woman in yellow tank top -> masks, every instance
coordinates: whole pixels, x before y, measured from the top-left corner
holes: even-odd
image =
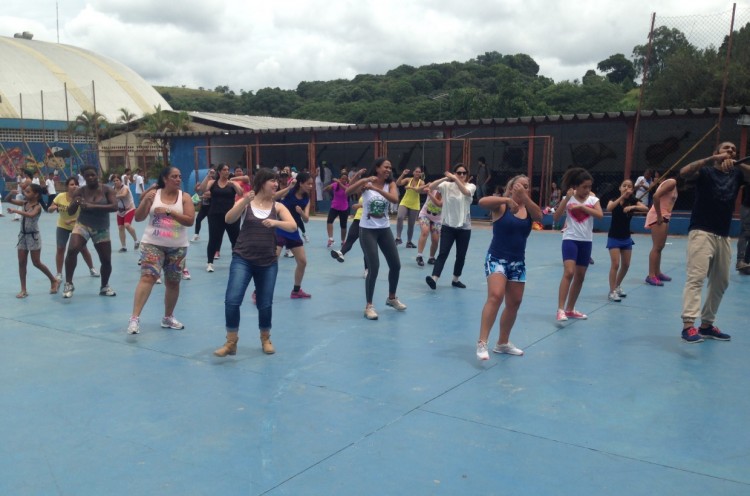
[[[415,167],[412,178],[405,177],[412,171],[406,168],[396,182],[399,187],[405,187],[405,193],[399,205],[397,218],[396,237],[395,241],[397,245],[402,243],[401,236],[404,218],[408,216],[407,239],[406,248],[416,248],[416,246],[412,241],[414,231],[414,227],[421,208],[420,201],[420,192],[424,186],[424,182],[422,179],[422,169],[419,167]]]

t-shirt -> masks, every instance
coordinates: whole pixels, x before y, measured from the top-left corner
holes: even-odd
[[[633,215],[632,211],[625,214],[624,207],[637,205],[638,201],[631,196],[631,197],[625,199],[614,208],[611,213],[611,222],[608,234],[609,237],[617,239],[626,239],[631,237],[631,231],[630,227],[631,221]]]
[[[47,194],[50,195],[55,195],[57,194],[55,185],[55,181],[52,179],[47,179],[46,182]]]
[[[465,188],[469,191],[469,195],[464,195],[460,190],[456,183],[448,181],[438,184],[437,189],[442,194],[443,204],[441,215],[441,224],[448,227],[464,229],[471,229],[470,207],[476,190],[476,185],[469,183],[464,184]]]
[[[586,241],[593,241],[593,232],[594,218],[588,213],[578,209],[572,211],[572,207],[578,205],[584,205],[590,207],[594,207],[600,200],[594,196],[589,196],[582,202],[578,201],[574,195],[568,199],[566,206],[566,211],[567,219],[566,223],[567,227],[563,233],[563,240]]]
[[[378,192],[369,189],[362,192],[362,208],[363,212],[360,222],[360,227],[368,229],[390,228],[390,220],[388,216],[389,207],[390,203],[385,197]],[[385,187],[390,187],[391,183],[387,183]]]
[[[736,167],[725,173],[712,166],[699,169],[695,190],[695,198],[690,221],[689,231],[696,229],[712,233],[724,237],[728,237],[736,199],[744,179],[742,170]]]
[[[144,177],[139,174],[135,174],[134,176],[135,188],[136,194],[140,195],[144,193],[145,189],[144,188]]]
[[[299,206],[304,211],[310,200],[309,196],[305,194],[302,198],[297,198],[296,194],[292,189],[281,201],[281,203],[286,206],[298,226],[302,223],[301,215],[297,212],[296,207]],[[276,235],[288,239],[300,241],[301,239],[298,229],[291,232],[278,228],[276,230]]]
[[[410,189],[406,189],[403,197],[400,203],[400,205],[404,206],[408,209],[413,210],[420,210],[420,196],[417,190]],[[420,179],[415,181],[413,177],[406,186],[421,188],[425,183]]]
[[[647,196],[646,194],[650,186],[650,182],[644,176],[640,176],[636,179],[635,186],[636,184],[635,194],[636,198],[644,202],[647,202]]]
[[[72,231],[80,212],[80,208],[76,213],[71,216],[68,212],[68,208],[70,204],[70,200],[67,197],[67,193],[57,195],[52,202],[57,206],[59,214],[57,226],[68,231]]]
[[[333,182],[331,186],[333,197],[331,204],[331,208],[335,210],[342,211],[349,211],[349,206],[348,199],[346,193],[346,188],[342,187],[338,182]]]

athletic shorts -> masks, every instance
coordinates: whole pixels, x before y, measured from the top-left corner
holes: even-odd
[[[131,209],[122,216],[118,213],[116,216],[117,222],[117,226],[123,226],[126,224],[132,224],[134,217],[135,209]]]
[[[59,248],[65,248],[67,244],[72,231],[62,228],[58,226],[56,229],[56,246]]]
[[[418,218],[418,219],[421,226],[424,226],[429,228],[431,232],[435,232],[440,233],[441,227],[441,223],[432,221],[429,217],[422,216]]]
[[[150,275],[158,278],[162,271],[166,280],[175,282],[179,282],[182,277],[182,273],[185,267],[185,260],[187,252],[187,247],[164,247],[152,244],[144,243],[140,243],[141,257],[141,275]]]
[[[563,261],[572,260],[576,261],[576,266],[588,267],[591,258],[592,248],[592,242],[590,241],[562,240],[562,255]]]
[[[95,229],[85,225],[77,223],[73,229],[72,233],[77,234],[83,237],[87,241],[90,239],[95,244],[110,242],[110,234],[108,228],[104,229]]]
[[[634,245],[634,241],[630,238],[624,238],[626,239],[609,237],[607,239],[606,249],[632,250],[632,246]]]
[[[276,245],[282,247],[286,248],[291,249],[298,247],[303,246],[303,242],[301,238],[299,239],[291,239],[281,235],[277,233],[276,240]]]
[[[485,276],[488,277],[493,274],[501,274],[505,276],[508,281],[526,283],[526,269],[524,261],[511,261],[494,257],[489,253],[487,253],[484,266],[485,268]]]

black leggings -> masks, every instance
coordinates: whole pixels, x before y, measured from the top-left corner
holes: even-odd
[[[389,267],[388,281],[389,285],[389,295],[395,295],[399,279],[401,264],[394,238],[390,227],[377,229],[368,229],[360,227],[360,245],[364,253],[366,263],[369,270],[366,280],[366,302],[372,305],[375,285],[378,276],[379,268],[379,260],[378,247],[383,254]]]
[[[197,235],[200,233],[202,220],[207,216],[211,205],[201,204],[199,211],[195,220],[195,234]]]
[[[360,227],[359,229],[360,220],[358,219],[353,220],[349,230],[345,241],[340,250],[342,254],[346,254],[352,249],[355,242],[359,239],[360,233]],[[365,269],[368,269],[366,258],[364,264]]]
[[[347,222],[349,211],[347,210],[339,210],[331,208],[328,213],[327,220],[327,224],[333,224],[335,218],[338,217],[339,219],[340,228],[344,230],[347,228]]]
[[[213,263],[215,253],[221,249],[224,233],[226,231],[233,249],[240,231],[240,219],[232,224],[226,224],[224,214],[219,215],[211,215],[207,216],[208,220],[209,236],[207,247],[207,257],[208,263]]]
[[[454,243],[456,244],[456,258],[453,271],[453,275],[457,277],[461,276],[471,235],[471,229],[465,229],[455,228],[443,225],[441,231],[438,256],[433,267],[432,275],[439,277],[441,274],[451,249]]]

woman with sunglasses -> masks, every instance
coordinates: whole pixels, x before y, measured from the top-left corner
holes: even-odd
[[[452,286],[458,288],[466,287],[460,280],[471,235],[471,227],[470,208],[476,187],[474,184],[468,183],[468,170],[461,162],[453,167],[453,172],[446,172],[445,177],[433,182],[429,185],[430,190],[438,190],[442,196],[443,202],[441,217],[441,232],[438,256],[431,275],[426,277],[426,282],[431,289],[436,289],[437,283],[452,247],[456,243],[456,259],[454,264]]]

